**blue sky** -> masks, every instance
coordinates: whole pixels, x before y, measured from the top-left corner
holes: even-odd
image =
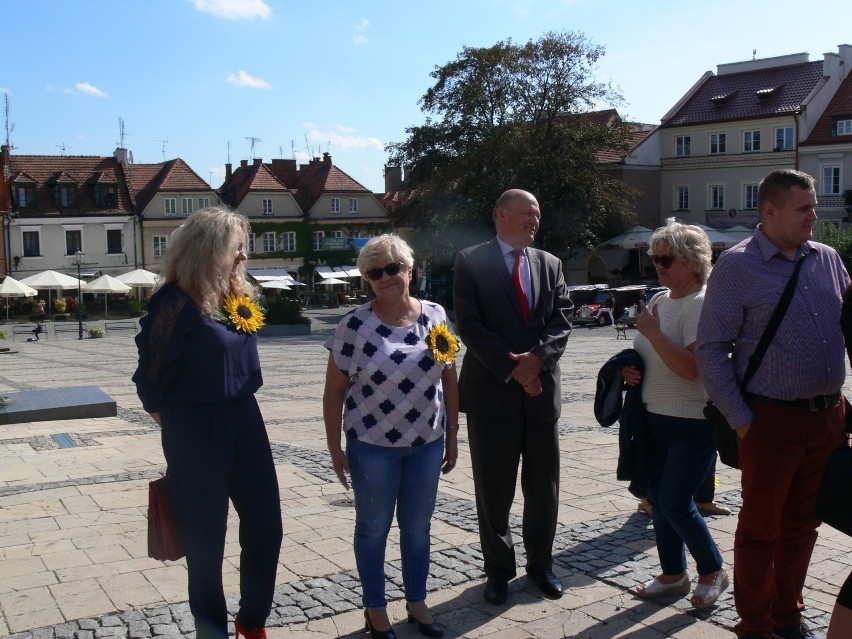
[[[384,144],[405,139],[405,127],[424,123],[417,101],[432,84],[431,70],[454,59],[464,46],[486,47],[508,38],[520,44],[552,30],[580,31],[607,51],[597,68],[597,80],[612,83],[625,97],[618,111],[631,120],[656,123],[699,77],[719,64],[763,57],[808,52],[812,61],[852,41],[847,0],[827,0],[813,7],[786,0],[769,2],[718,0],[712,3],[665,0],[431,0],[326,0],[322,1],[254,0],[38,0],[3,3],[5,65],[0,73],[0,92],[8,93],[13,153],[84,155],[110,155],[119,141],[119,118],[124,121],[125,143],[138,163],[181,157],[216,188],[221,184],[228,155],[233,165],[251,157],[251,138],[255,138],[253,158],[297,157],[301,163],[328,150],[336,165],[373,191],[383,191]]]

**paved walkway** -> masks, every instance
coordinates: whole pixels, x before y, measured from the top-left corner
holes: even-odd
[[[96,384],[117,401],[118,417],[19,424],[0,428],[0,635],[31,639],[124,637],[193,636],[194,630],[186,599],[185,563],[149,560],[146,550],[147,483],[165,470],[157,428],[142,409],[130,380],[137,359],[131,331],[102,339],[15,342],[16,354],[0,355],[0,394],[22,390]],[[653,639],[730,637],[736,617],[729,591],[712,611],[694,612],[685,598],[646,602],[629,595],[629,588],[653,576],[658,566],[650,521],[636,511],[636,501],[615,478],[617,431],[598,427],[591,413],[597,370],[610,355],[630,344],[616,340],[613,327],[576,329],[563,360],[563,414],[560,422],[562,470],[561,506],[555,551],[555,570],[564,580],[568,591],[559,601],[544,600],[524,576],[511,582],[509,602],[499,608],[485,602],[468,447],[462,418],[459,467],[441,480],[434,522],[429,603],[451,637],[536,638],[560,637]],[[328,464],[320,410],[326,353],[322,343],[345,309],[311,311],[313,335],[302,338],[262,338],[260,349],[266,383],[258,395],[273,445],[280,485],[285,531],[274,609],[268,624],[270,638],[356,636],[363,628],[360,593],[351,545],[354,514],[351,495],[338,484]],[[821,531],[805,591],[811,625],[824,630],[835,596],[851,565],[848,538],[827,527]],[[405,620],[399,566],[398,530],[393,529],[388,550],[390,613],[400,638],[421,636]],[[229,521],[224,579],[232,608],[236,606],[238,587],[238,521]],[[737,510],[739,505],[738,472],[720,466],[717,500]],[[728,564],[732,561],[732,540],[736,517],[709,518],[708,522]]]

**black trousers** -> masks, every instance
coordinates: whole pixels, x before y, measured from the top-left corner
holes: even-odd
[[[212,405],[169,405],[162,410],[162,443],[170,474],[187,555],[189,603],[196,622],[197,639],[227,637],[227,613],[222,577],[226,528],[230,497],[239,516],[240,566],[240,607],[237,617],[247,629],[263,627],[271,609],[280,548],[283,534],[277,478],[265,425],[254,397]]]
[[[526,572],[533,573],[550,568],[552,564],[552,551],[558,512],[559,478],[560,465],[557,426],[556,422],[529,422],[522,416],[502,420],[486,419],[469,413],[467,419],[480,537],[484,561],[484,570],[488,578],[508,580],[516,575],[515,557],[509,524],[509,516],[515,492],[519,465],[522,459],[521,487],[524,498],[522,535],[527,558]]]

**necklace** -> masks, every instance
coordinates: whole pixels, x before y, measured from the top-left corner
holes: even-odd
[[[374,302],[373,305],[373,309],[376,314],[383,322],[395,325],[405,325],[411,322],[420,314],[417,310],[413,312],[411,308],[406,309],[405,313],[400,315],[398,314],[391,313]]]

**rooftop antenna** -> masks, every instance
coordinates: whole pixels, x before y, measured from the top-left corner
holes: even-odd
[[[230,148],[230,141],[227,141],[226,163],[229,164],[231,163]]]
[[[64,157],[66,149],[67,148],[64,142],[64,141],[60,143],[62,144],[56,145],[60,150],[60,155]]]
[[[282,158],[283,158],[283,146],[279,145],[279,157]]]
[[[751,59],[755,60],[756,56],[756,49],[753,49],[753,58]]]
[[[255,150],[255,146],[257,142],[263,141],[256,137],[248,136],[244,138],[250,142],[250,160],[254,161]]]
[[[166,145],[169,141],[167,140],[156,139],[154,140],[161,143],[161,150],[163,157],[163,162],[167,161],[165,157],[166,153]]]
[[[292,159],[295,159],[295,153],[294,140],[291,140],[291,153]]]
[[[13,122],[10,126],[9,115],[9,100],[8,93],[4,92],[5,104],[5,134],[6,145],[10,151],[15,148],[11,143],[10,135],[14,131],[15,125]]]
[[[125,140],[126,136],[125,127],[124,121],[122,117],[119,117],[119,140],[118,147],[124,149],[125,147]]]
[[[306,150],[310,159],[311,158],[313,157],[313,153],[312,149],[308,143],[308,141],[307,134],[305,134]]]

